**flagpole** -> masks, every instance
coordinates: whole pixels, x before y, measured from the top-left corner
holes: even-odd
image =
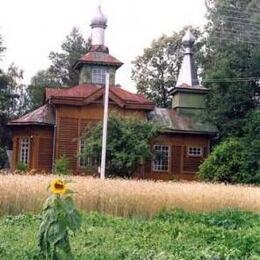
[[[106,153],[107,135],[107,130],[108,116],[108,112],[109,94],[109,73],[106,73],[106,79],[105,92],[104,107],[103,126],[102,146],[102,151],[101,164],[100,179],[105,179],[106,158]]]

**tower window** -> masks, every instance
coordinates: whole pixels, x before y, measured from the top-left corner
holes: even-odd
[[[93,68],[92,71],[92,83],[97,84],[105,84],[106,78],[106,72],[107,72],[105,68]]]

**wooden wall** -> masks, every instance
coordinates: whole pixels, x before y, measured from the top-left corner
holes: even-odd
[[[91,104],[82,107],[78,106],[69,106],[59,105],[56,110],[57,112],[57,124],[56,147],[56,151],[55,158],[59,158],[60,156],[64,155],[69,158],[71,163],[70,168],[76,172],[80,172],[82,170],[79,168],[77,155],[79,150],[78,143],[79,145],[79,140],[87,126],[94,124],[99,121],[103,120],[103,106],[99,103],[95,104]],[[123,109],[113,103],[109,105],[109,113],[116,112],[124,116],[136,116],[143,119],[147,116],[144,111],[136,110],[130,110]]]
[[[52,159],[65,155],[69,158],[71,168],[75,173],[79,173],[85,170],[80,168],[78,164],[79,140],[87,126],[94,124],[103,119],[103,107],[99,104],[90,104],[84,107],[56,105],[56,119],[57,125],[55,139],[55,153],[53,156],[53,141],[54,131],[53,127],[41,126],[16,126],[13,131],[13,158],[12,169],[14,170],[18,161],[19,155],[19,138],[26,136],[30,136],[31,140],[30,165],[30,169],[35,169],[48,171],[52,171]],[[198,170],[198,167],[207,156],[209,152],[209,137],[201,135],[181,134],[163,134],[159,136],[152,142],[151,147],[155,144],[164,145],[169,145],[171,149],[169,169],[167,172],[156,172],[152,171],[152,162],[146,162],[144,166],[138,169],[134,177],[139,178],[161,180],[183,179],[192,180],[196,178],[195,174]],[[135,110],[125,110],[111,103],[109,112],[116,111],[122,115],[133,115],[143,119],[147,118],[146,117],[145,111]],[[203,147],[203,158],[199,157],[192,157],[187,155],[187,147],[196,146]]]
[[[53,139],[53,127],[45,126],[15,126],[12,131],[13,135],[13,152],[12,165],[11,167],[14,171],[19,160],[19,146],[20,138],[25,137],[30,137],[30,158],[29,169],[34,169],[41,170],[49,172],[52,170],[52,161]]]
[[[148,162],[136,172],[135,177],[137,178],[161,180],[177,180],[181,179],[188,180],[192,180],[196,179],[196,174],[199,166],[202,162],[208,155],[209,151],[209,137],[201,135],[181,134],[165,134],[158,137],[152,142],[151,147],[155,144],[165,145],[169,145],[171,149],[169,164],[169,170],[166,172],[157,172],[152,170],[152,162],[150,161]],[[203,157],[193,157],[187,155],[187,146],[203,147]]]

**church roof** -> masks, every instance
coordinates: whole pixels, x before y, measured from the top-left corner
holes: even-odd
[[[184,133],[199,134],[214,135],[218,132],[216,127],[210,123],[202,120],[198,116],[194,115],[185,115],[179,114],[175,111],[177,110],[170,109],[156,108],[152,111],[148,113],[148,119],[158,123],[163,127],[163,132],[176,133]]]
[[[82,105],[90,103],[94,101],[103,96],[104,92],[104,86],[100,85],[90,84],[84,84],[76,86],[69,88],[62,88],[58,89],[54,88],[47,88],[45,94],[46,100],[50,100],[54,103],[76,105]],[[109,97],[121,106],[124,107],[151,110],[154,108],[154,103],[146,99],[143,95],[139,94],[135,94],[128,91],[122,88],[118,85],[114,86],[110,86],[110,92]]]
[[[111,55],[106,50],[100,51],[100,48],[106,48],[103,46],[92,46],[91,51],[86,54],[77,61],[74,65],[74,69],[78,69],[84,64],[90,64],[103,65],[114,66],[118,68],[122,65],[123,65],[123,63]]]
[[[23,116],[8,123],[8,125],[12,126],[13,125],[47,125],[51,126],[55,124],[55,113],[53,108],[52,105],[48,104],[46,104],[31,112],[26,114]]]

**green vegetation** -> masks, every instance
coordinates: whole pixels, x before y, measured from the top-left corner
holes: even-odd
[[[243,137],[226,139],[215,147],[214,151],[209,156],[200,167],[199,176],[202,180],[208,181],[232,183],[260,184],[260,176],[259,161],[260,157],[259,153],[260,149],[260,111],[257,110],[252,112],[248,116],[248,122],[242,130],[243,132]]]
[[[54,169],[55,174],[62,175],[69,175],[70,173],[70,168],[69,170],[70,163],[69,159],[64,155],[62,155],[62,156],[55,160]]]
[[[18,162],[16,168],[16,170],[20,173],[24,173],[25,174],[28,170],[28,165],[26,165],[26,164],[22,162]]]
[[[150,141],[159,133],[159,127],[156,123],[149,121],[145,121],[138,118],[130,117],[123,117],[113,113],[109,118],[108,125],[107,148],[107,159],[109,167],[108,171],[110,175],[125,177],[131,177],[134,171],[145,161],[151,159],[152,155],[150,147]],[[102,122],[87,129],[86,128],[85,147],[83,154],[81,155],[83,159],[92,158],[92,162],[99,162],[102,148]]]
[[[52,193],[47,199],[44,205],[41,217],[42,219],[38,235],[38,243],[40,250],[40,255],[45,259],[57,260],[60,259],[73,259],[73,255],[72,255],[69,237],[69,231],[72,231],[74,233],[80,228],[81,224],[81,217],[78,211],[75,207],[73,199],[71,195],[72,191],[68,190],[66,183],[59,179],[54,179],[51,184],[49,188]]]
[[[193,214],[177,210],[175,211],[162,213],[150,220],[133,218],[132,219],[116,218],[95,213],[83,215],[83,221],[81,231],[74,236],[71,240],[72,251],[76,259],[131,259],[135,260],[142,259],[183,259],[187,260],[202,259],[230,259],[234,260],[239,259],[248,259],[255,260],[260,259],[260,217],[258,214],[242,212],[234,210],[219,211],[219,212],[207,214]],[[41,220],[39,216],[25,215],[15,216],[0,218],[0,259],[9,259],[24,260],[39,259],[38,254],[36,235]]]

